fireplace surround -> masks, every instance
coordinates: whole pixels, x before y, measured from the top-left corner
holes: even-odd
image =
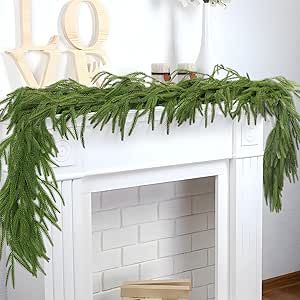
[[[195,125],[171,126],[171,134],[167,136],[165,127],[159,124],[161,109],[156,109],[156,128],[153,132],[144,118],[139,120],[134,134],[123,141],[107,127],[101,132],[90,127],[86,128],[86,146],[84,150],[78,141],[56,139],[60,152],[57,162],[61,166],[55,170],[65,202],[65,206],[57,202],[61,212],[59,221],[62,231],[60,232],[54,228],[50,230],[55,247],[48,246],[48,253],[51,259],[50,263],[45,266],[47,276],[41,277],[43,300],[93,300],[92,225],[92,195],[99,192],[208,177],[214,177],[215,211],[215,300],[261,300],[262,235],[263,171],[263,123],[260,119],[256,125],[248,125],[244,119],[239,122],[224,118],[221,113],[217,112],[215,122],[204,129],[204,121],[199,115]],[[21,274],[17,274],[17,289],[8,288],[8,300],[26,299],[35,288],[37,281],[33,280],[22,286],[20,279]],[[133,120],[134,112],[127,119],[128,128]]]

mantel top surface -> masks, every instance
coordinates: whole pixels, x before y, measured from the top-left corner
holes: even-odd
[[[112,133],[110,124],[101,131],[87,125],[85,136],[85,148],[77,141],[61,139],[58,134],[54,132],[59,150],[59,155],[57,161],[61,168],[56,168],[57,176],[72,178],[72,174],[98,173],[113,173],[178,165],[213,161],[244,157],[263,156],[263,123],[261,119],[256,126],[247,124],[244,120],[237,122],[223,116],[220,112],[216,112],[215,121],[205,128],[204,118],[199,115],[194,125],[184,124],[179,127],[175,123],[171,126],[169,136],[165,124],[160,124],[160,119],[162,108],[158,108],[155,115],[155,127],[154,132],[148,122],[146,116],[138,120],[134,133],[130,136],[125,136],[125,141],[121,141],[120,132]],[[130,111],[127,120],[126,130],[128,134],[136,111]]]

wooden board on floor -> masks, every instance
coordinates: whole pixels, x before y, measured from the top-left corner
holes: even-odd
[[[121,287],[121,298],[150,298],[171,299],[188,299],[190,290],[190,286],[182,286],[160,285],[153,285],[127,285]]]
[[[154,280],[136,281],[132,281],[124,282],[123,286],[124,285],[163,285],[182,286],[187,286],[191,287],[191,280],[185,279],[187,280]]]
[[[137,298],[156,299],[188,299],[191,288],[191,280],[147,280],[145,281],[135,281],[125,282],[121,287],[121,296],[123,300],[133,299]]]

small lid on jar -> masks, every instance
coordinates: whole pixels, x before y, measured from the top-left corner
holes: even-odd
[[[170,72],[170,65],[165,63],[153,63],[151,66],[152,75],[153,74],[167,74],[165,73],[169,74]]]
[[[180,73],[184,73],[184,71],[191,72],[195,72],[196,70],[196,68],[195,64],[187,63],[181,63],[177,65],[177,69],[178,69]]]

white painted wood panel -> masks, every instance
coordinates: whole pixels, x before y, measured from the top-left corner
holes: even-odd
[[[216,262],[215,285],[215,295],[216,299],[221,300],[232,300],[229,297],[229,253],[230,249],[229,228],[230,211],[229,200],[229,184],[228,186],[229,178],[229,160],[227,163],[227,167],[224,171],[224,173],[220,174],[216,177],[215,189],[216,205],[216,226],[216,233],[215,240],[216,238],[215,257]]]
[[[64,300],[73,300],[74,298],[75,281],[74,280],[74,254],[73,235],[74,231],[73,226],[73,183],[70,179],[69,181],[62,181],[62,194],[64,198],[65,205],[62,210],[62,224],[63,228],[62,232],[63,240],[63,268],[64,290]]]
[[[251,158],[236,159],[231,161],[230,196],[230,204],[231,208],[230,215],[230,226],[231,249],[230,256],[231,300],[246,300],[261,299],[262,295],[262,216],[263,194],[263,157],[253,157]]]
[[[147,122],[147,117],[141,118],[137,123],[136,129],[130,137],[126,136],[124,141],[121,141],[121,136],[117,133],[113,134],[109,125],[102,130],[94,129],[90,125],[86,127],[85,142],[85,149],[81,146],[80,142],[72,141],[62,141],[58,134],[54,133],[58,142],[58,147],[61,151],[57,162],[62,167],[55,170],[59,178],[63,180],[67,179],[87,177],[91,174],[99,174],[116,173],[126,171],[135,171],[143,169],[150,169],[158,167],[173,166],[211,161],[231,158],[233,150],[233,132],[232,121],[223,117],[217,109],[215,122],[209,125],[205,129],[204,120],[199,114],[194,125],[183,124],[180,128],[175,124],[171,125],[170,133],[168,136],[166,130],[166,125],[159,122],[163,108],[157,108],[155,116],[156,123],[154,132],[151,127]],[[131,111],[126,122],[127,134],[131,126],[135,112]],[[78,123],[80,127],[81,122],[79,118]]]
[[[53,300],[64,300],[64,274],[63,270],[64,260],[64,253],[63,236],[62,232],[61,232],[54,227],[52,227],[52,239],[55,246],[53,247],[52,258],[53,281]],[[56,200],[56,204],[58,208],[61,213],[57,215],[58,217],[58,224],[60,228],[63,228],[63,214],[62,203],[57,195]],[[62,184],[63,183],[59,182],[59,187],[60,193],[62,190]]]
[[[45,280],[45,300],[54,300],[53,277],[53,249],[52,244],[51,246],[49,242],[47,242],[47,254],[50,260],[49,263],[45,263],[44,268],[45,272],[47,275],[44,280]],[[52,227],[53,226],[49,225],[49,235],[52,236]]]
[[[92,249],[92,226],[91,217],[92,217],[90,193],[85,190],[85,186],[83,185],[81,180],[74,180],[72,189],[73,193],[73,239],[74,261],[74,285],[75,289],[74,300],[80,300],[84,299],[88,300],[92,300]]]

